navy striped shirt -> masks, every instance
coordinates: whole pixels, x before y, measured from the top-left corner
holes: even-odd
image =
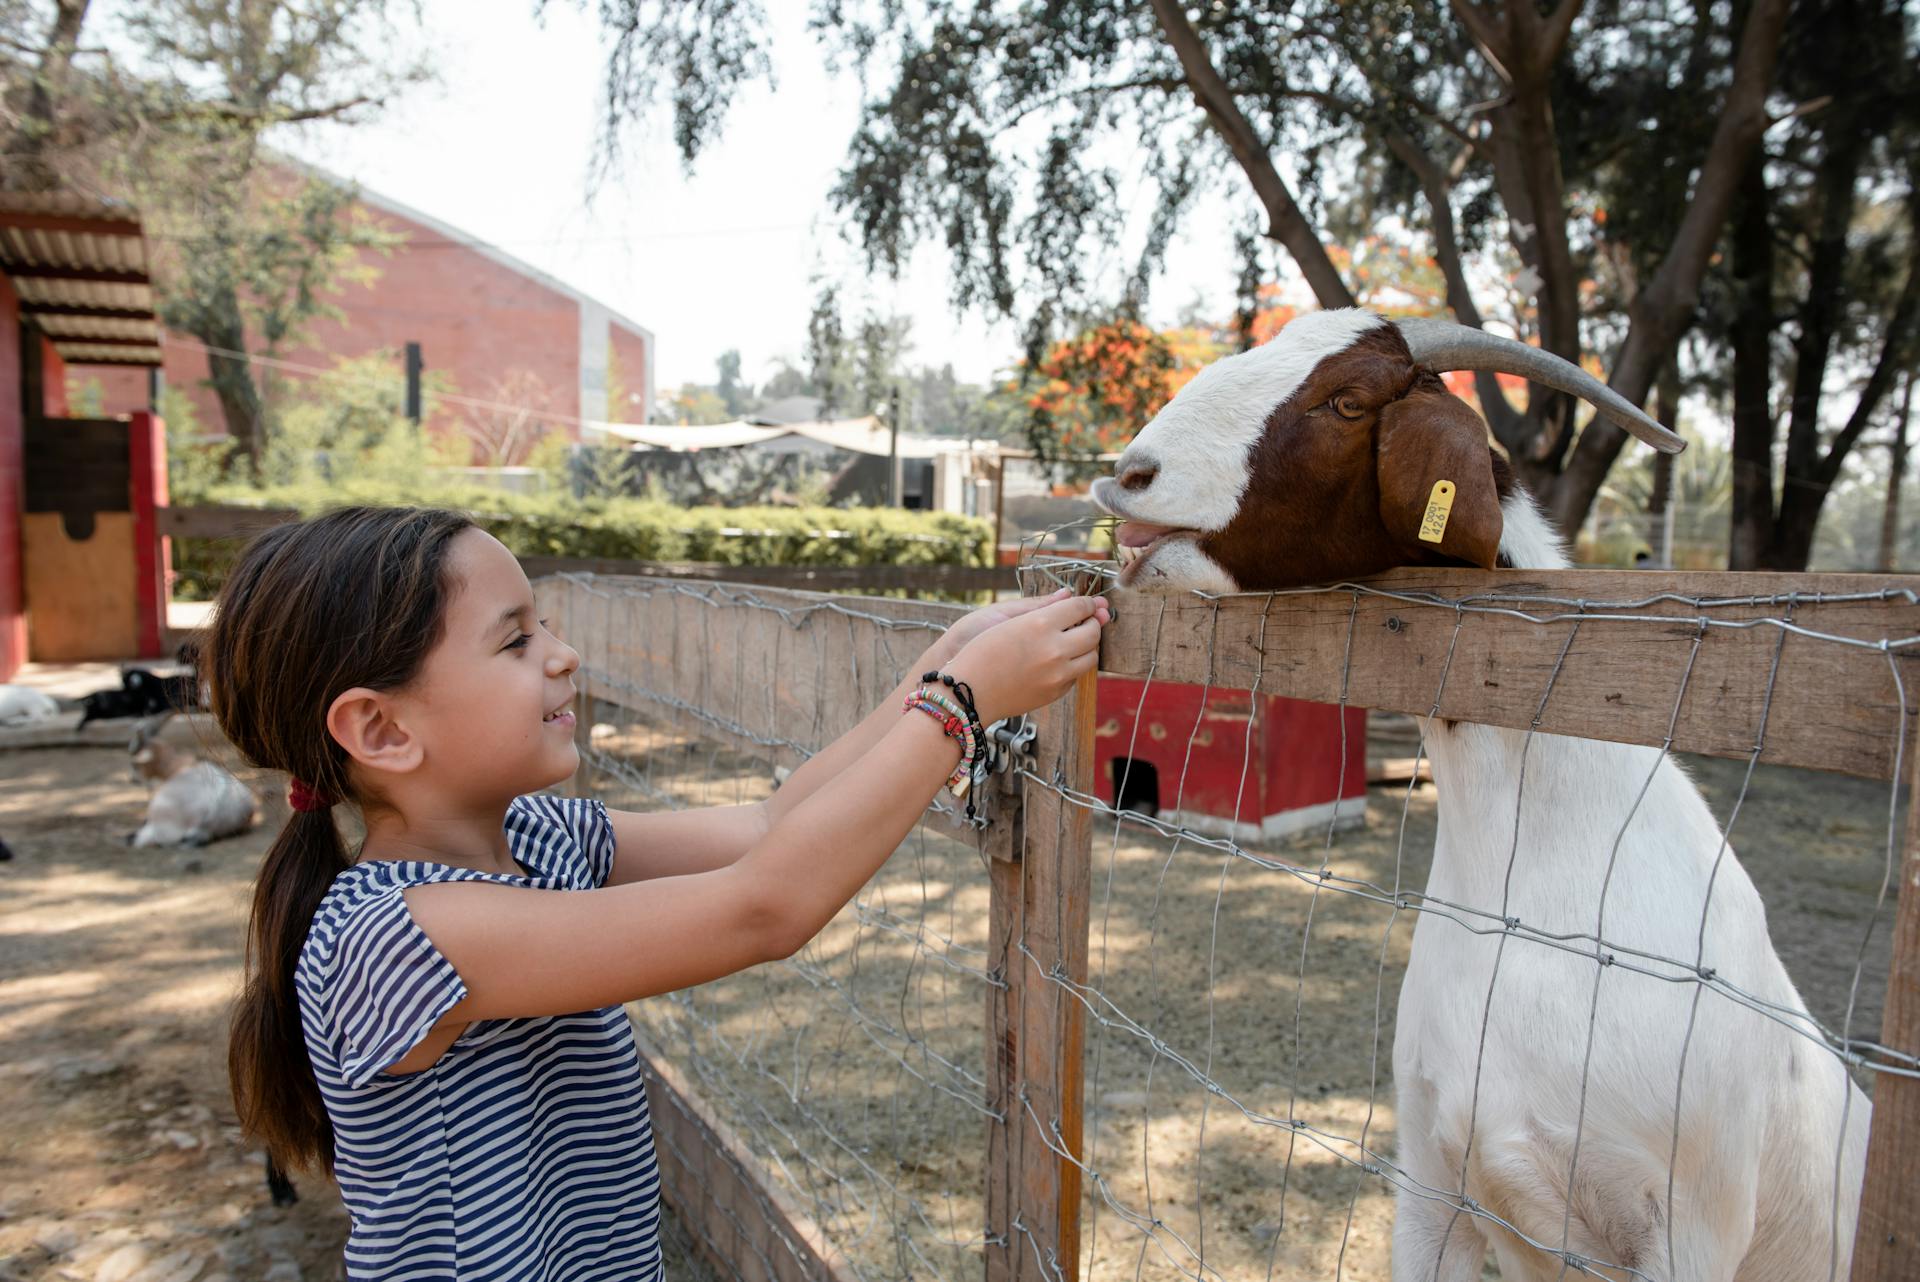
[[[658,1242],[657,1175],[649,1116],[630,1023],[622,1006],[562,1016],[475,1021],[430,1068],[395,1077],[381,1070],[404,1056],[467,991],[459,975],[413,921],[401,893],[407,887],[445,881],[491,881],[563,892],[600,887],[610,874],[615,841],[605,809],[598,801],[523,796],[511,804],[504,824],[510,849],[525,875],[506,876],[418,861],[365,861],[337,875],[314,918],[295,971],[305,1039],[334,1130],[336,1175],[353,1226],[346,1249],[346,1276],[355,1280],[586,1282],[590,1279],[653,1280],[664,1276]]]

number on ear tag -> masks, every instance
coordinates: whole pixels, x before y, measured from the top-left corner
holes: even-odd
[[[1448,480],[1439,480],[1433,486],[1419,531],[1419,539],[1437,544],[1442,542],[1451,511],[1456,489],[1454,483]]]

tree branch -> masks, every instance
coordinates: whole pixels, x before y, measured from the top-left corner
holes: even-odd
[[[1686,211],[1667,254],[1629,310],[1630,328],[1608,384],[1634,404],[1644,402],[1660,364],[1689,325],[1698,302],[1700,285],[1746,169],[1757,161],[1755,151],[1766,126],[1765,100],[1772,83],[1789,0],[1754,0],[1740,39],[1733,78]],[[1556,520],[1586,511],[1627,438],[1613,423],[1596,419],[1581,435],[1553,504]]]
[[[1010,129],[1034,113],[1074,99],[1108,95],[1139,89],[1158,89],[1168,92],[1173,92],[1186,88],[1186,82],[1178,77],[1143,77],[1135,80],[1103,85],[1092,85],[1063,91],[1022,104],[1014,114],[993,126],[992,131],[996,133]]]
[[[1416,177],[1429,204],[1433,225],[1436,258],[1446,285],[1447,304],[1461,323],[1480,329],[1484,323],[1463,270],[1450,199],[1450,181],[1439,163],[1402,130],[1390,128],[1386,135],[1389,148]],[[1511,454],[1520,451],[1525,433],[1524,421],[1508,400],[1495,372],[1483,370],[1475,372],[1475,388],[1484,414],[1496,437]]]
[[[1155,16],[1181,62],[1187,82],[1213,127],[1218,131],[1248,177],[1269,218],[1268,236],[1283,245],[1297,263],[1320,304],[1328,308],[1353,306],[1355,299],[1275,167],[1267,150],[1212,63],[1203,43],[1176,0],[1151,0]]]
[[[1584,7],[1584,0],[1562,0],[1553,12],[1547,16],[1542,26],[1539,69],[1543,71],[1557,60],[1564,48],[1574,22]]]
[[[1506,60],[1510,52],[1507,47],[1509,34],[1504,22],[1498,24],[1472,0],[1451,0],[1451,9],[1464,26],[1501,79],[1511,83],[1513,78]]]
[[[1920,318],[1920,264],[1910,264],[1906,279],[1889,321],[1880,355],[1848,421],[1837,435],[1818,465],[1816,476],[1826,485],[1832,485],[1838,478],[1842,465],[1900,372],[1908,364],[1913,343],[1916,318]]]

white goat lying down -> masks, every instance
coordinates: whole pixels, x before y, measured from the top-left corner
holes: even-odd
[[[1595,960],[1516,939],[1505,950],[1481,1048],[1482,1020],[1500,940],[1424,914],[1416,927],[1394,1038],[1399,1164],[1420,1186],[1466,1196],[1549,1251],[1437,1198],[1400,1192],[1392,1253],[1395,1282],[1471,1282],[1492,1245],[1508,1282],[1559,1277],[1558,1243],[1614,1276],[1690,1282],[1800,1282],[1828,1278],[1837,1200],[1837,1277],[1848,1276],[1870,1107],[1837,1060],[1774,1020],[1714,993],[1701,999],[1676,1120],[1675,1097],[1694,986],[1616,970],[1601,984],[1575,1182],[1569,1189]],[[1680,441],[1581,370],[1532,348],[1437,320],[1390,322],[1361,310],[1304,315],[1263,347],[1218,362],[1201,373],[1140,432],[1093,498],[1123,523],[1121,586],[1150,590],[1260,591],[1346,579],[1401,565],[1454,564],[1557,570],[1570,564],[1551,528],[1487,442],[1485,424],[1438,379],[1445,369],[1500,369],[1580,396],[1657,449],[1678,451]],[[1508,914],[1544,932],[1592,933],[1614,840],[1630,813],[1607,897],[1608,943],[1691,962],[1711,881],[1704,964],[1783,1012],[1806,1010],[1768,938],[1763,903],[1730,854],[1713,877],[1722,833],[1681,767],[1663,761],[1636,812],[1635,801],[1657,750],[1539,734],[1528,752],[1517,854],[1513,832],[1524,732],[1436,721],[1429,736],[1440,818],[1428,894],[1480,907],[1509,903]],[[1417,538],[1430,493],[1441,479],[1458,488],[1440,545]]]
[[[127,839],[132,846],[199,845],[251,829],[257,817],[257,800],[251,791],[227,770],[163,743],[148,741],[149,729],[137,732],[130,746],[135,778],[159,782],[149,801],[146,822]]]

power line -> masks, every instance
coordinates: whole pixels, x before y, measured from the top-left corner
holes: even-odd
[[[405,381],[397,376],[392,380],[362,376],[338,369],[330,369],[242,351],[213,346],[169,334],[172,343],[210,355],[217,355],[306,377],[328,378],[373,388],[386,388]],[[447,392],[432,393],[433,400],[472,409],[489,410],[523,414],[539,419],[579,427],[596,426],[608,420],[594,420],[531,406]]]

